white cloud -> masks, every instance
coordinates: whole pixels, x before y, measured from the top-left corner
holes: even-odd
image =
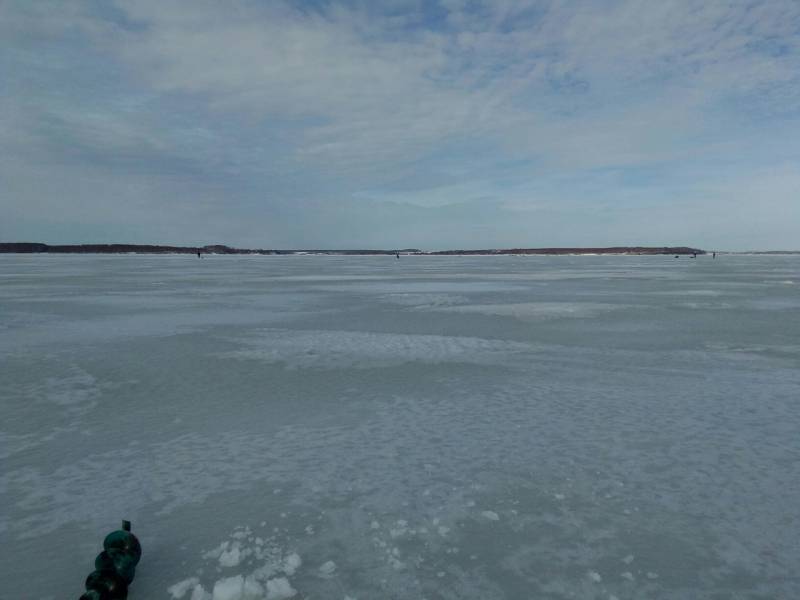
[[[437,149],[443,141],[497,143],[524,136],[527,142],[510,149],[531,156],[562,152],[561,165],[569,167],[581,148],[612,146],[612,151],[601,155],[610,164],[632,164],[653,159],[653,139],[657,160],[663,159],[659,146],[675,147],[675,135],[700,126],[706,110],[719,110],[719,103],[775,85],[800,87],[797,71],[799,4],[790,1],[756,5],[697,2],[534,3],[514,2],[493,3],[466,16],[455,10],[450,16],[461,27],[440,29],[419,27],[408,32],[394,20],[353,8],[332,7],[324,11],[294,9],[285,5],[194,3],[189,15],[184,6],[146,0],[119,4],[141,27],[125,33],[114,49],[160,92],[201,95],[218,111],[244,111],[255,119],[308,119],[296,148],[298,159],[332,161],[355,170],[367,160],[380,168],[395,160],[415,160]],[[566,99],[580,115],[561,114]],[[776,41],[783,47],[783,56],[775,56]]]

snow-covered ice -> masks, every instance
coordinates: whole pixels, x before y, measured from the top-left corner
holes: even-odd
[[[129,600],[284,600],[295,598],[489,599],[799,597],[800,475],[800,256],[724,256],[679,260],[668,257],[301,257],[0,255],[0,548],[0,598],[78,597],[106,533],[129,518],[145,549]]]

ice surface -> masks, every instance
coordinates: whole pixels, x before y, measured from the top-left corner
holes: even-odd
[[[363,369],[394,366],[410,362],[424,362],[431,363],[458,362],[482,364],[501,364],[509,362],[516,355],[535,351],[533,345],[514,342],[489,340],[471,337],[337,331],[304,331],[271,329],[253,332],[244,342],[250,348],[220,354],[222,358],[250,359],[282,364],[289,368],[317,369]]]
[[[525,320],[531,320],[547,318],[582,317],[588,317],[606,311],[631,309],[631,307],[624,304],[617,304],[590,302],[563,302],[537,302],[490,304],[459,305],[451,306],[436,306],[431,308],[436,310],[465,313],[473,313],[512,317]]]
[[[494,599],[513,598],[799,598],[800,406],[800,258],[794,257],[721,256],[680,262],[668,257],[245,257],[0,255],[0,548],[14,548],[0,558],[0,598],[78,597],[105,534],[127,517],[145,548],[129,600],[280,600],[290,598]]]

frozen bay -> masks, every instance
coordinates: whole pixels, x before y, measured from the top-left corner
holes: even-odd
[[[800,598],[800,256],[643,257],[619,256],[384,257],[284,256],[0,255],[0,598],[78,598],[104,534],[128,517],[145,548],[130,600],[165,598],[247,598],[370,599],[670,598]]]

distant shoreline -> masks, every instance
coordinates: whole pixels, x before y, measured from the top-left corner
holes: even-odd
[[[386,250],[358,249],[294,249],[290,250],[272,249],[240,249],[222,245],[186,246],[125,244],[100,244],[54,245],[39,243],[18,242],[20,243],[0,243],[0,253],[36,254],[41,253],[70,254],[180,254],[235,255],[306,255],[310,254],[329,255],[436,255],[440,256],[461,255],[651,255],[680,255],[707,254],[705,250],[688,247],[668,247],[622,246],[597,248],[581,247],[566,247],[456,250],[426,251],[410,248]]]

